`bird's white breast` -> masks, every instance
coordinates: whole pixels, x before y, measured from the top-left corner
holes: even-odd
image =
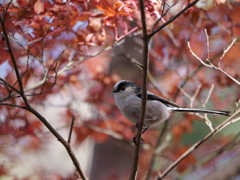
[[[115,94],[114,95],[114,99],[116,104],[118,108],[125,117],[134,124],[135,124],[139,121],[140,117],[141,109],[141,99],[134,95],[122,96],[121,94],[117,93]],[[151,100],[152,101],[147,101],[147,103],[145,115],[145,119],[144,124],[147,126],[154,126],[158,125],[162,123],[169,118],[170,114],[171,111],[167,109],[167,107],[159,101]]]

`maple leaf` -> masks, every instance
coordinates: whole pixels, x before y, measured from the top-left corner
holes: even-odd
[[[114,17],[118,15],[121,16],[129,16],[133,10],[127,7],[126,7],[124,3],[120,1],[116,1],[112,6],[109,6],[106,2],[102,1],[101,1],[99,5],[96,5],[96,8],[105,13],[104,16],[110,17]]]

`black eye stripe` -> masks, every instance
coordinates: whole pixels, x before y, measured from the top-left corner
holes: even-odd
[[[115,92],[125,91],[127,88],[132,88],[132,91],[133,89],[136,93],[140,93],[141,92],[141,88],[138,84],[128,81],[123,81],[119,82],[119,83],[114,91]]]
[[[126,85],[127,85],[125,81],[121,82],[118,86],[118,87],[117,91],[121,91],[120,90],[124,91],[126,87]]]

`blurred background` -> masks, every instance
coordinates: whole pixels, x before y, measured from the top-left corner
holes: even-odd
[[[7,31],[29,103],[67,140],[73,115],[75,119],[71,143],[74,151],[83,169],[91,180],[124,180],[129,178],[133,157],[134,145],[131,141],[136,132],[136,127],[124,118],[114,104],[112,89],[115,83],[123,79],[130,80],[142,85],[142,71],[132,62],[143,63],[140,14],[137,0],[69,1],[16,0],[16,1],[1,1],[0,14],[5,23],[0,28],[0,75],[1,79],[0,90],[0,180],[15,180],[76,179],[75,168],[64,147],[34,115],[24,109],[2,105],[4,102],[24,107],[24,103],[4,82],[18,88],[17,82],[3,30]],[[240,5],[238,0],[227,1],[214,0],[206,1],[202,0],[152,37],[149,46],[149,63],[148,90],[183,107],[191,107],[235,111],[239,109],[240,61]],[[140,153],[138,179],[154,179],[195,143],[202,139],[227,118],[220,116],[176,113],[164,124],[147,131],[143,134],[144,142]],[[229,125],[199,147],[167,175],[166,179],[180,179],[235,180],[240,179],[239,121]],[[147,0],[145,5],[147,27],[149,33],[158,28],[184,8],[188,4],[187,0],[177,1],[171,0],[161,1]]]

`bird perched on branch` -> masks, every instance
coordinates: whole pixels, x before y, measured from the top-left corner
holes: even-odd
[[[156,126],[162,123],[167,120],[170,116],[172,112],[184,112],[205,113],[229,116],[230,112],[231,111],[212,110],[193,108],[183,108],[179,107],[176,103],[166,100],[150,92],[147,92],[147,99],[145,116],[144,121],[144,132],[150,127]],[[120,111],[128,120],[137,125],[140,118],[141,105],[142,89],[138,84],[125,80],[123,80],[116,83],[113,88],[112,92],[114,93],[114,100],[116,105]]]

